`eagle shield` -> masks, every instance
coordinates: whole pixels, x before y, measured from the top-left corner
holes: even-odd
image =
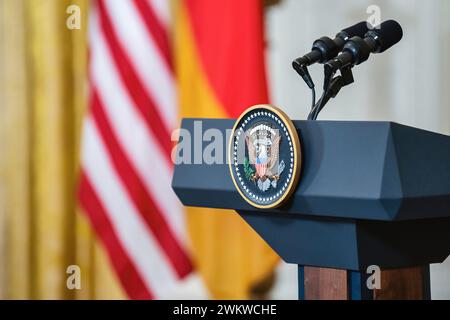
[[[246,141],[250,165],[253,165],[256,171],[251,178],[253,180],[257,183],[258,187],[263,191],[268,190],[271,186],[276,188],[276,180],[278,180],[284,165],[280,167],[279,158],[279,148],[281,136],[277,130],[266,124],[259,124],[246,132]]]

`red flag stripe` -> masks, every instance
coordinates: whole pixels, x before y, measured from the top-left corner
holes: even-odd
[[[170,50],[170,46],[168,38],[168,34],[161,24],[150,5],[145,1],[137,0],[133,0],[134,4],[140,13],[145,24],[149,32],[159,48],[163,58],[169,70],[173,73],[173,63],[171,57]]]
[[[230,117],[238,117],[244,109],[250,106],[263,103],[268,103],[268,99],[264,61],[263,9],[263,0],[229,0],[223,1],[201,0],[186,0],[182,2],[186,7],[194,37],[196,49],[211,88],[224,109]]]
[[[100,24],[111,53],[122,81],[134,103],[146,121],[149,127],[157,138],[159,144],[168,161],[172,162],[170,157],[172,145],[170,138],[170,134],[165,127],[156,107],[153,100],[145,89],[133,68],[125,51],[118,42],[117,37],[110,20],[103,0],[99,0],[99,12]]]
[[[151,291],[147,288],[132,261],[127,254],[118,240],[104,207],[99,199],[86,174],[81,171],[79,186],[79,190],[78,197],[82,206],[97,234],[104,244],[110,258],[110,260],[114,267],[121,276],[119,278],[130,299],[153,299],[154,297]]]
[[[189,259],[184,251],[180,246],[165,218],[155,203],[152,197],[148,192],[143,183],[118,143],[109,123],[95,88],[95,86],[92,91],[91,111],[98,129],[102,137],[103,142],[111,156],[111,159],[117,173],[126,187],[130,197],[133,201],[139,212],[168,258],[177,274],[181,278],[188,274],[192,271],[192,266]]]

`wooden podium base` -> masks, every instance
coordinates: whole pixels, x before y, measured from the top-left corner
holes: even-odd
[[[366,283],[367,279],[370,275],[361,272],[355,271],[313,267],[299,266],[298,269],[299,291],[299,299],[302,300],[407,300],[430,300],[430,283],[429,266],[415,267],[399,269],[385,270],[381,270],[381,289],[369,290]]]

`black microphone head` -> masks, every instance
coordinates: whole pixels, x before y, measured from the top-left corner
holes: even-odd
[[[366,37],[370,37],[377,41],[377,48],[375,52],[380,53],[385,51],[397,43],[402,39],[403,33],[402,29],[399,23],[393,20],[388,20],[375,27],[371,30],[367,32]]]
[[[364,21],[363,21],[344,29],[336,36],[340,36],[344,38],[350,38],[356,36],[363,38],[364,36],[372,27],[368,22]]]

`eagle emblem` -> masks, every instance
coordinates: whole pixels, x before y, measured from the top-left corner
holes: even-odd
[[[236,121],[232,131],[229,143],[228,156],[230,176],[238,192],[246,202],[257,208],[266,209],[280,207],[293,193],[297,185],[301,168],[301,151],[299,138],[295,126],[285,113],[277,107],[266,105],[255,105],[244,111]]]
[[[264,192],[271,188],[277,188],[277,182],[284,169],[285,165],[283,160],[279,161],[279,151],[281,136],[279,132],[268,124],[260,123],[247,131],[245,135],[248,156],[244,160],[244,168],[247,179],[255,182],[259,189]]]

